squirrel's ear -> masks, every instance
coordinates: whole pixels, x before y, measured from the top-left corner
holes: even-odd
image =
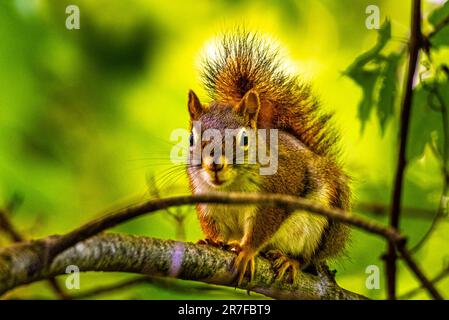
[[[241,114],[247,116],[248,116],[249,121],[251,126],[254,127],[256,126],[257,118],[260,108],[260,101],[259,96],[257,92],[253,90],[249,90],[245,95],[240,102],[236,105],[235,110]]]
[[[199,99],[195,93],[194,94],[193,90],[190,90],[188,96],[188,108],[190,115],[191,118],[194,119],[198,119],[199,115],[202,113],[203,109],[203,107]]]

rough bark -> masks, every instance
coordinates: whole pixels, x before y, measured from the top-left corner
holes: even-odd
[[[110,233],[95,236],[87,240],[80,242],[57,255],[50,265],[46,265],[42,260],[43,252],[47,247],[49,242],[56,240],[55,236],[29,242],[21,243],[5,248],[0,249],[0,294],[18,286],[64,274],[68,265],[77,265],[81,271],[106,271],[127,272],[155,276],[171,277],[187,280],[194,280],[216,285],[235,286],[233,281],[234,275],[230,268],[235,254],[216,248],[203,245],[144,237]],[[260,256],[256,260],[256,273],[250,290],[277,299],[367,299],[362,296],[339,287],[329,273],[322,272],[317,275],[302,272],[294,284],[287,280],[276,280],[276,276],[270,262]],[[247,278],[240,288],[247,289]]]

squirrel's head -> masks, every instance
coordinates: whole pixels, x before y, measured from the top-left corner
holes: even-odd
[[[248,164],[247,158],[250,139],[256,143],[257,118],[260,108],[260,100],[257,91],[251,90],[245,94],[241,100],[233,105],[214,102],[207,104],[202,104],[193,90],[189,92],[188,107],[191,122],[190,151],[190,160],[195,158],[194,153],[200,154],[195,163],[190,162],[188,170],[189,174],[194,180],[195,184],[201,186],[205,185],[219,189],[235,184],[246,183],[241,179],[250,178],[255,174],[250,166],[257,168],[257,164]],[[232,148],[232,153],[226,152],[227,148]],[[243,157],[243,163],[238,157],[239,155]]]

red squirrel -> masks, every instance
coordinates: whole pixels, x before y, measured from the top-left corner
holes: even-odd
[[[190,117],[190,155],[196,147],[204,148],[206,144],[199,139],[203,131],[210,129],[218,130],[224,138],[226,129],[239,129],[234,147],[246,149],[248,144],[246,131],[265,129],[278,129],[277,154],[277,170],[274,174],[260,175],[260,164],[236,164],[232,158],[227,158],[225,153],[204,156],[196,163],[191,163],[187,167],[191,190],[194,194],[221,191],[259,192],[294,195],[314,200],[325,206],[339,208],[349,213],[351,199],[348,176],[340,165],[337,144],[339,137],[331,123],[331,116],[320,110],[318,101],[311,93],[310,87],[300,81],[298,76],[289,74],[283,67],[283,61],[272,43],[256,33],[238,31],[224,34],[215,47],[217,53],[205,57],[202,66],[202,80],[212,102],[203,105],[194,92],[190,91],[188,97],[188,109]],[[250,270],[250,280],[254,276],[256,255],[260,253],[271,259],[279,277],[284,277],[290,269],[292,281],[296,279],[297,273],[305,267],[340,255],[345,247],[350,232],[347,226],[327,218],[302,211],[288,212],[284,208],[217,204],[198,204],[196,208],[201,227],[207,239],[201,243],[232,247],[238,253],[233,264],[240,285],[246,272]]]

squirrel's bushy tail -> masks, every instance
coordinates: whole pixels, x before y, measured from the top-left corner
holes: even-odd
[[[318,108],[319,104],[315,97],[311,94],[309,86],[301,82],[297,75],[291,75],[285,69],[283,61],[280,57],[278,47],[258,34],[245,31],[234,31],[223,35],[214,47],[215,53],[204,57],[202,65],[202,79],[211,99],[217,102],[234,105],[240,101],[247,91],[253,89],[258,92],[261,102],[259,117],[262,126],[281,129],[289,132],[294,135],[316,154],[324,156],[334,156],[337,150],[335,146],[338,136],[330,124],[331,115],[322,113]]]

